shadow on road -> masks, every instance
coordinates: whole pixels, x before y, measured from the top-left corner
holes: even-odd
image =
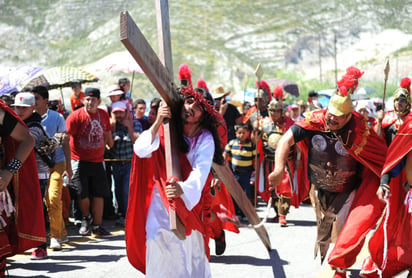
[[[286,276],[283,266],[289,264],[289,262],[281,259],[277,250],[271,249],[273,250],[269,251],[270,261],[272,266],[272,270],[275,278],[285,278]]]
[[[78,264],[86,262],[92,262],[101,263],[118,261],[126,255],[84,255],[76,256],[51,256],[47,259],[40,262],[42,263],[37,262],[23,263],[14,262],[8,266],[8,270],[12,271],[13,270],[22,269],[29,270],[33,272],[40,271],[47,271],[50,273],[63,273],[76,270],[86,268]],[[33,277],[41,277],[37,276],[33,273]],[[15,277],[15,275],[12,276]]]
[[[271,266],[273,271],[274,277],[279,278],[286,278],[286,275],[284,271],[283,266],[289,264],[289,262],[281,259],[277,251],[272,249],[269,253],[269,259],[262,259],[250,256],[236,256],[232,255],[226,256],[213,256],[212,254],[210,261],[211,263],[232,264],[244,265],[245,264],[256,266]]]
[[[244,264],[258,266],[269,266],[270,264],[270,260],[266,259],[262,259],[250,256],[237,256],[233,255],[217,256],[212,255],[210,261],[211,263],[232,264],[240,264],[238,265]]]

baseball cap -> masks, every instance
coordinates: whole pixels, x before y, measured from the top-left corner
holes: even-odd
[[[121,101],[116,101],[118,102],[114,102],[111,104],[112,110],[112,112],[121,111],[125,111],[127,108],[125,103]]]
[[[111,85],[107,87],[105,91],[107,92],[107,96],[118,95],[120,95],[124,93],[124,91],[122,91],[118,85]]]
[[[15,104],[11,104],[11,106],[15,106],[30,107],[35,105],[35,98],[33,94],[31,93],[24,92],[22,93],[18,93],[15,98],[14,103]]]
[[[291,110],[294,109],[299,109],[299,107],[296,103],[292,103],[294,104],[291,104],[290,108]]]
[[[117,95],[121,95],[124,94],[124,91],[123,91],[119,89],[115,89],[115,90],[110,91],[108,95],[109,96]]]
[[[96,97],[96,98],[100,99],[100,90],[96,88],[89,87],[85,89],[85,97],[89,97],[88,96],[92,97]]]

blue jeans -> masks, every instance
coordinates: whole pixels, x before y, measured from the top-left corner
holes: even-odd
[[[234,171],[233,173],[235,177],[241,186],[247,197],[251,200],[252,198],[252,193],[250,187],[250,181],[252,172],[246,172]]]
[[[252,172],[240,171],[234,171],[233,173],[237,181],[238,181],[249,200],[252,200],[252,195],[250,187],[250,180]],[[235,201],[234,200],[234,205],[236,214],[243,217],[244,215]]]
[[[115,189],[115,194],[118,206],[118,212],[125,218],[128,204],[129,184],[131,167],[131,163],[129,162],[124,164],[117,163],[113,163],[112,166],[113,174]]]
[[[39,179],[40,188],[41,192],[42,200],[45,196],[45,194],[48,183],[49,180],[47,179]]]

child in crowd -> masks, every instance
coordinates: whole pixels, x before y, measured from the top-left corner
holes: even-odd
[[[236,138],[231,140],[226,146],[224,153],[224,158],[230,162],[230,165],[235,177],[239,183],[242,187],[248,198],[251,200],[253,199],[252,194],[250,187],[250,180],[252,173],[254,170],[254,159],[256,154],[256,150],[250,139],[250,131],[248,125],[243,123],[241,124],[235,125]],[[243,217],[243,213],[240,211],[239,207],[235,204],[236,215],[237,214]]]
[[[126,105],[128,111],[133,112],[133,104],[131,104],[129,100],[127,100],[125,96],[125,92],[120,89],[116,86],[115,88],[114,86],[109,88],[109,92],[108,95],[110,99],[111,103],[112,103],[119,101],[124,102]],[[109,115],[111,112],[111,104],[109,106]]]
[[[70,96],[70,100],[71,108],[72,112],[79,108],[84,106],[83,104],[84,92],[82,92],[81,82],[79,81],[74,81],[71,86],[73,91],[72,95]]]

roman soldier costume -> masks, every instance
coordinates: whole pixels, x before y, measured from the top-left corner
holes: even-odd
[[[411,80],[406,77],[401,80],[400,88],[396,89],[394,93],[393,99],[394,103],[398,100],[403,99],[407,101],[407,105],[399,112],[395,105],[393,110],[386,112],[382,122],[383,135],[386,141],[388,146],[389,146],[406,117],[409,113],[411,108],[411,103],[410,90]]]
[[[292,158],[288,163],[288,167],[285,168],[286,173],[285,178],[276,190],[269,191],[269,185],[267,181],[267,177],[274,168],[274,158],[278,142],[282,136],[295,122],[289,117],[283,116],[283,112],[280,112],[282,116],[275,122],[272,120],[271,116],[264,118],[261,123],[262,140],[258,142],[257,147],[260,153],[261,171],[259,178],[259,188],[258,193],[267,203],[272,196],[273,207],[279,218],[279,222],[283,227],[287,226],[286,217],[291,204],[291,197],[294,195],[292,185],[293,180],[292,175],[294,171]],[[270,111],[278,110],[283,111],[283,104],[281,100],[275,98],[270,103],[268,107]],[[294,202],[294,206],[298,207],[299,202]]]
[[[307,164],[304,168],[307,184],[312,184],[312,196],[315,200],[315,206],[318,228],[315,250],[315,257],[319,251],[322,263],[326,255],[330,243],[335,241],[335,248],[331,251],[328,261],[332,268],[336,269],[335,277],[346,277],[345,269],[352,265],[361,249],[368,231],[373,228],[382,211],[383,205],[375,194],[379,181],[379,177],[385,157],[386,147],[384,140],[373,131],[363,116],[354,111],[350,95],[356,88],[359,79],[363,73],[356,68],[350,67],[340,81],[337,82],[339,88],[337,94],[332,97],[327,110],[319,110],[309,113],[305,119],[298,122],[292,131]],[[326,113],[339,117],[344,117],[343,127],[338,130],[330,131],[326,117]]]
[[[412,271],[412,246],[411,242],[412,236],[412,170],[408,164],[407,159],[412,149],[412,114],[410,113],[406,118],[389,147],[385,164],[382,171],[381,186],[385,187],[389,185],[390,194],[381,222],[372,236],[369,242],[369,249],[371,256],[366,259],[362,267],[361,274],[366,277],[393,277],[405,270]]]
[[[258,116],[263,117],[261,118],[268,116],[268,112],[267,110],[263,111],[259,111],[256,102],[248,111],[244,117],[243,122],[252,126],[254,122],[258,119]],[[270,88],[268,84],[265,80],[261,80],[260,84],[256,84],[258,91],[258,92],[255,97],[255,102],[260,100],[257,100],[261,98],[262,98],[265,103],[268,104],[272,99],[271,93],[270,92]]]

